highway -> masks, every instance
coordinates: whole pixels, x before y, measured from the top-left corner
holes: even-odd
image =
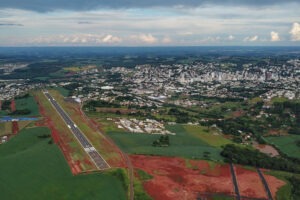
[[[93,146],[91,143],[77,126],[71,119],[58,103],[56,101],[48,92],[49,91],[43,91],[45,95],[52,105],[56,110],[64,121],[81,145],[85,151],[90,157],[97,167],[98,169],[102,170],[110,168],[108,164],[99,153]]]

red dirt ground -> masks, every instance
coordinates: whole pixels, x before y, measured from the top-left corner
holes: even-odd
[[[144,182],[144,188],[151,197],[156,200],[183,200],[196,199],[198,192],[205,194],[217,194],[232,195],[234,194],[231,173],[228,165],[215,164],[215,166],[211,166],[208,162],[204,161],[190,160],[189,162],[181,158],[152,156],[132,155],[130,157],[135,168],[141,169],[154,177],[151,180]],[[256,172],[248,170],[238,166],[237,168],[238,182],[240,189],[242,195],[253,198],[257,198],[266,197],[266,193],[260,180]],[[269,185],[274,196],[278,188],[285,184],[284,182],[266,174],[265,176],[270,185]]]
[[[19,131],[19,129],[18,122],[16,121],[12,121],[12,134],[16,135]]]
[[[16,106],[14,98],[11,102],[10,108],[11,106],[11,112],[14,112],[16,110]]]
[[[276,193],[280,187],[281,187],[286,184],[285,183],[285,182],[281,181],[283,180],[280,180],[273,176],[265,174],[264,172],[269,171],[267,170],[262,170],[262,171],[264,174],[264,176],[267,182],[273,197],[273,199],[275,199]]]
[[[244,115],[244,111],[242,110],[237,110],[239,111],[234,111],[232,114],[232,116],[236,118],[241,116]]]
[[[238,184],[240,193],[241,196],[259,198],[267,198],[267,195],[261,180],[256,171],[252,171],[244,169],[243,167],[235,165],[237,180]]]

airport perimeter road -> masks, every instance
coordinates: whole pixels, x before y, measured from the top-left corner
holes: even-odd
[[[265,188],[268,198],[268,200],[273,200],[272,194],[270,190],[267,182],[265,178],[264,177],[263,173],[261,172],[260,168],[257,167],[257,171],[260,178]]]
[[[97,168],[101,170],[106,169],[111,167],[108,164],[102,157],[99,153],[93,146],[91,143],[85,136],[77,126],[71,119],[58,103],[56,101],[47,91],[43,91],[43,92],[52,105],[56,110],[64,121],[68,127],[77,139],[84,149],[85,151],[90,157],[97,167]]]

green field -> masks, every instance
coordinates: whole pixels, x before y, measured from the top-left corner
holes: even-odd
[[[291,157],[300,158],[300,147],[296,145],[296,141],[300,141],[300,135],[287,135],[289,136],[271,137],[266,137],[266,139],[269,143],[273,144],[278,148],[284,153]]]
[[[70,91],[62,87],[55,87],[57,88],[53,88],[58,91],[59,91],[59,93],[65,97],[68,97],[70,92]]]
[[[1,122],[0,125],[0,136],[7,135],[12,133],[12,122]]]
[[[16,105],[16,109],[19,110],[28,109],[32,112],[26,116],[39,116],[39,113],[38,106],[35,100],[32,96],[30,96],[26,98],[16,99],[15,101]]]
[[[213,146],[207,143],[208,139],[203,140],[193,132],[187,131],[183,125],[171,125],[166,128],[169,130],[176,133],[176,136],[170,135],[170,146],[166,147],[153,147],[152,144],[153,141],[159,138],[159,135],[155,135],[135,133],[128,133],[121,131],[116,131],[108,132],[108,134],[117,144],[120,147],[125,151],[132,154],[162,155],[165,156],[178,156],[187,158],[200,159],[209,159],[217,161],[223,160],[220,154],[221,148],[218,141]],[[209,155],[207,158],[205,155],[207,151]],[[223,142],[223,140],[222,144],[230,141]]]
[[[0,146],[0,188],[2,200],[22,200],[26,199],[35,200],[51,200],[62,199],[79,200],[83,199],[88,200],[100,199],[119,200],[126,199],[126,192],[121,181],[109,173],[111,172],[73,176],[59,148],[54,144],[48,144],[50,138],[42,139],[36,136],[50,133],[49,129],[42,127],[37,128],[26,128],[8,142]]]
[[[0,110],[0,116],[7,116],[8,114],[6,111]]]

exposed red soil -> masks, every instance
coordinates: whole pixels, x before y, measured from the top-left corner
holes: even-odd
[[[276,177],[266,174],[265,172],[269,171],[267,170],[262,170],[262,171],[264,174],[264,176],[268,184],[270,190],[272,194],[273,199],[275,199],[276,195],[276,193],[280,188],[281,187],[285,185],[286,184],[285,182],[281,180],[276,178]]]
[[[10,106],[11,108],[11,112],[14,112],[16,110],[16,106],[14,98],[11,102]]]
[[[207,162],[202,160],[202,161],[193,160],[187,161],[181,158],[135,155],[130,156],[130,157],[135,168],[143,170],[153,176],[153,179],[144,182],[144,187],[148,194],[155,200],[183,200],[196,199],[198,194],[199,193],[203,195],[207,194],[207,200],[213,194],[221,194],[230,196],[234,196],[233,185],[229,165],[216,164],[212,166]],[[240,189],[241,195],[252,198],[266,198],[266,193],[257,172],[244,169],[238,165],[236,168],[238,182]],[[264,175],[270,184],[269,186],[274,196],[278,189],[286,183],[269,175]]]
[[[191,161],[188,168],[185,160],[181,158],[161,157],[151,156],[134,155],[130,157],[135,168],[141,169],[152,175],[154,178],[144,183],[144,186],[149,195],[156,200],[181,200],[196,199],[198,192],[203,193],[217,193],[231,195],[233,194],[233,187],[229,167],[226,165],[217,165],[212,169],[206,161]]]
[[[18,122],[16,121],[12,121],[12,134],[16,135],[19,131],[19,129]]]
[[[242,117],[240,116],[244,115],[244,111],[242,110],[237,110],[239,111],[234,111],[232,114],[233,117],[237,118],[238,117]]]
[[[278,156],[279,154],[279,152],[273,147],[269,145],[257,144],[253,144],[254,148],[258,149],[260,152],[270,155],[272,157]]]
[[[280,136],[284,135],[288,135],[287,131],[286,130],[272,129],[271,130],[270,129],[266,135],[267,136],[276,136],[280,135]]]
[[[267,195],[261,180],[257,172],[255,171],[253,171],[247,170],[240,166],[235,166],[236,175],[240,193],[241,196],[257,198],[267,198]]]

